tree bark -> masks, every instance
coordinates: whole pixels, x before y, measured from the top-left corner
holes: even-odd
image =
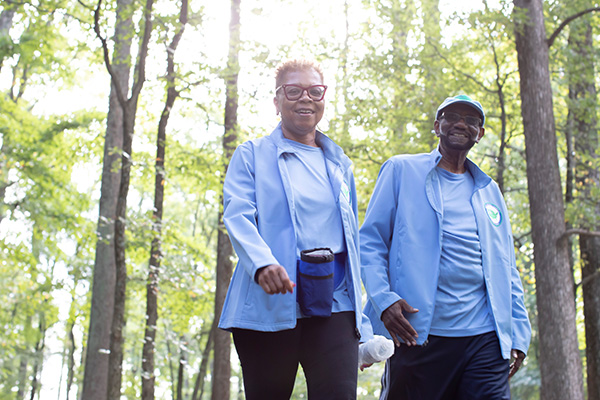
[[[208,366],[208,362],[212,348],[213,344],[214,333],[218,328],[213,320],[213,323],[208,335],[207,341],[204,349],[202,353],[202,359],[201,363],[196,379],[192,396],[192,400],[198,400],[202,399],[204,391],[204,382],[207,372]]]
[[[565,230],[563,202],[559,171],[549,69],[548,47],[546,42],[542,0],[514,0],[515,31],[520,75],[521,103],[526,148],[528,187],[534,252],[539,331],[541,386],[540,398],[548,400],[583,400],[582,368],[578,350],[573,287],[566,238],[560,238]]]
[[[188,0],[182,0],[179,19],[180,25],[167,50],[167,96],[162,114],[159,123],[157,137],[157,153],[155,163],[155,189],[153,219],[153,227],[154,237],[152,241],[146,290],[146,323],[142,356],[142,400],[153,400],[155,396],[154,385],[155,385],[154,364],[155,339],[158,320],[158,306],[159,276],[162,256],[161,245],[161,238],[165,179],[166,133],[170,112],[179,93],[175,86],[176,75],[175,70],[174,56],[180,40],[183,34],[188,17]]]
[[[183,400],[183,392],[185,377],[184,371],[187,364],[187,354],[188,342],[185,337],[181,337],[181,343],[179,347],[180,351],[180,354],[178,366],[177,384],[176,395],[176,400]]]
[[[122,349],[125,312],[126,267],[125,262],[125,224],[131,162],[131,149],[137,103],[145,78],[145,64],[152,27],[151,18],[153,0],[146,0],[143,12],[144,19],[143,32],[134,73],[134,83],[131,90],[131,97],[127,99],[131,66],[130,55],[133,29],[132,18],[134,10],[132,0],[117,0],[116,25],[115,31],[113,61],[109,62],[109,46],[100,31],[99,18],[102,0],[99,0],[94,16],[95,22],[94,28],[97,36],[101,41],[105,64],[111,77],[111,90],[105,144],[98,230],[99,239],[97,245],[92,292],[92,303],[82,398],[93,400],[116,400],[120,398],[121,374],[123,355]]]
[[[39,385],[39,377],[43,365],[44,357],[45,344],[46,332],[47,330],[45,316],[42,311],[39,315],[39,323],[38,330],[39,338],[35,348],[34,359],[32,374],[32,379],[30,395],[30,400],[34,400],[38,393]]]
[[[75,361],[74,357],[76,348],[75,345],[74,331],[75,323],[73,322],[69,322],[68,333],[67,332],[68,338],[67,370],[66,395],[65,399],[69,400],[70,396],[71,388],[73,384],[75,373]]]
[[[127,270],[125,253],[126,241],[127,200],[130,182],[130,174],[132,162],[132,145],[138,100],[145,80],[145,65],[152,28],[152,14],[153,0],[146,0],[143,10],[143,33],[140,41],[138,55],[134,72],[134,80],[131,90],[131,95],[129,99],[119,98],[119,102],[123,111],[123,150],[121,160],[122,165],[121,176],[117,206],[117,219],[115,225],[116,281],[114,309],[110,342],[111,348],[109,363],[108,400],[118,400],[122,397],[120,392],[122,377],[123,345],[124,340],[123,331],[125,324],[125,310],[127,275]]]
[[[237,123],[238,91],[237,83],[239,71],[240,32],[240,6],[241,0],[231,0],[231,9],[230,32],[228,63],[226,74],[225,130],[222,141],[223,153],[223,171],[221,180],[225,176],[229,162],[235,148],[238,127]],[[220,209],[218,219],[219,223],[217,249],[217,272],[215,296],[215,323],[219,320],[223,306],[233,269],[232,261],[233,249],[222,221],[222,213],[223,195],[221,190],[220,200]],[[212,392],[212,400],[224,400],[230,398],[230,378],[231,374],[230,357],[231,340],[229,333],[215,328],[214,337],[214,346]]]
[[[568,48],[574,53],[573,62],[568,64],[569,76],[569,114],[575,139],[574,150],[576,164],[575,169],[575,180],[580,191],[581,203],[591,205],[583,208],[588,215],[600,216],[600,207],[592,192],[600,187],[600,173],[596,167],[597,153],[599,143],[596,114],[597,106],[597,91],[595,85],[595,75],[592,21],[591,16],[585,16],[571,23]],[[585,320],[588,400],[600,400],[600,238],[586,235],[579,235],[580,254],[582,266],[582,286]],[[598,231],[600,227],[596,222],[586,223],[595,219],[589,218],[581,224],[583,228]]]
[[[96,256],[94,265],[90,319],[86,351],[83,385],[81,398],[92,400],[106,400],[108,392],[109,358],[111,346],[111,328],[113,319],[116,283],[115,225],[117,218],[117,207],[121,177],[121,159],[123,147],[123,111],[118,98],[127,94],[117,92],[129,86],[131,37],[129,33],[132,29],[131,18],[124,18],[122,8],[128,6],[120,1],[117,13],[117,22],[115,30],[110,93],[104,149],[99,216],[97,235]]]
[[[15,4],[11,5],[3,5],[3,9],[0,15],[0,72],[4,61],[8,54],[7,50],[10,42],[12,45],[12,40],[9,35],[10,29],[11,29],[16,9],[20,4]]]

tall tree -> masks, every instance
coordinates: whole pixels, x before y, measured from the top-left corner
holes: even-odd
[[[520,75],[521,107],[526,148],[528,186],[535,266],[540,352],[539,357],[542,383],[540,398],[551,400],[583,400],[582,368],[578,349],[572,276],[569,265],[568,243],[564,236],[565,226],[562,192],[560,179],[549,67],[548,44],[545,31],[542,0],[514,0],[515,37]]]
[[[222,310],[229,283],[231,279],[233,267],[232,261],[233,249],[222,220],[223,195],[221,189],[219,215],[218,220],[219,226],[217,244],[217,267],[215,297],[215,318],[213,324],[214,351],[213,362],[212,400],[222,400],[230,398],[230,378],[231,374],[230,357],[231,339],[229,333],[219,330],[217,326]],[[229,28],[230,34],[228,60],[225,76],[226,91],[225,108],[225,129],[222,141],[223,157],[221,176],[224,179],[238,136],[238,86],[240,42],[240,10],[241,0],[231,0],[231,12]]]
[[[125,225],[131,163],[133,133],[138,99],[145,80],[145,65],[152,26],[151,20],[153,0],[146,0],[142,13],[144,21],[134,73],[134,81],[129,99],[129,78],[131,70],[131,49],[133,38],[133,17],[137,8],[134,0],[117,0],[115,33],[113,38],[114,48],[112,62],[109,56],[109,45],[100,30],[100,17],[103,0],[99,0],[94,13],[94,29],[102,44],[105,64],[111,78],[111,88],[105,140],[97,242],[92,291],[92,298],[82,398],[93,400],[118,399],[120,395],[122,359],[122,333],[125,311],[125,292],[127,275],[125,261]]]
[[[155,396],[155,383],[154,364],[155,342],[158,317],[158,304],[159,276],[162,256],[161,239],[163,216],[164,188],[166,179],[165,166],[167,126],[171,110],[179,94],[176,84],[176,74],[174,57],[179,43],[183,35],[188,18],[188,0],[182,0],[180,10],[179,25],[173,38],[167,49],[167,72],[166,76],[167,94],[164,107],[159,121],[156,146],[157,150],[155,165],[154,205],[152,220],[154,236],[151,245],[146,291],[146,323],[142,356],[142,400],[153,400]]]
[[[584,230],[600,231],[600,223],[597,217],[600,213],[598,198],[594,193],[600,188],[600,176],[597,152],[599,148],[597,120],[597,92],[595,84],[595,75],[592,15],[586,15],[570,24],[568,46],[573,55],[567,65],[569,85],[569,109],[567,125],[570,131],[566,136],[574,138],[573,151],[575,162],[575,179],[579,194],[576,207],[586,216],[577,224]],[[583,294],[585,323],[587,382],[588,400],[600,400],[600,277],[600,238],[581,232],[579,236],[579,243],[582,277],[581,285]]]

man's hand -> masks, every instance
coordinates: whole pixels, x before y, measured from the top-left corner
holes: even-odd
[[[362,364],[360,367],[360,371],[362,371],[367,368],[371,367],[374,364],[372,363],[368,363],[366,364]]]
[[[272,264],[262,268],[257,271],[257,282],[267,294],[280,294],[293,293],[295,285],[290,279],[284,267],[280,265]]]
[[[514,349],[512,349],[511,352],[511,361],[509,375],[509,379],[518,371],[522,364],[526,356],[522,351]]]
[[[399,339],[402,339],[407,346],[417,345],[416,339],[418,335],[416,331],[404,316],[403,312],[414,313],[418,312],[419,310],[412,307],[403,299],[401,299],[383,311],[381,317],[382,321],[389,332],[396,346],[399,347],[401,343]]]

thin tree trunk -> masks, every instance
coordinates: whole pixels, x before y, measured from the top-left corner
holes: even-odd
[[[179,345],[180,353],[179,361],[178,366],[177,387],[176,394],[176,400],[183,400],[183,389],[185,385],[185,367],[187,364],[187,349],[188,343],[184,336],[181,339],[181,344]]]
[[[75,373],[75,361],[74,357],[76,348],[75,346],[74,329],[75,323],[70,321],[68,331],[68,342],[67,365],[67,374],[66,391],[66,395],[65,399],[69,400],[70,396],[71,388],[72,387]]]
[[[3,4],[3,9],[0,15],[0,41],[12,42],[9,33],[12,26],[15,13],[17,8],[21,4]],[[0,72],[2,67],[5,57],[3,56],[0,60]]]
[[[582,368],[578,348],[572,276],[569,266],[568,241],[561,237],[565,229],[564,209],[557,154],[555,128],[549,70],[548,46],[546,41],[542,0],[514,0],[515,31],[520,75],[521,104],[526,146],[528,186],[534,251],[539,332],[541,384],[540,398],[547,400],[583,400]]]
[[[165,327],[166,347],[167,345],[168,362],[169,370],[171,381],[171,396],[172,400],[176,400],[175,395],[176,397],[176,383],[174,373],[173,362],[172,357],[172,353],[170,345],[171,341],[168,334],[167,335],[167,330]]]
[[[157,152],[155,164],[155,195],[153,217],[153,225],[154,237],[152,241],[146,291],[146,324],[142,357],[142,400],[153,400],[155,396],[154,385],[155,385],[154,364],[155,339],[158,320],[158,305],[159,275],[162,257],[161,242],[162,223],[165,179],[166,131],[171,110],[179,93],[175,87],[175,70],[174,55],[184,31],[188,16],[188,0],[182,0],[179,19],[180,25],[167,50],[167,99],[159,123],[157,137]]]
[[[198,373],[196,379],[192,396],[192,400],[198,400],[202,399],[204,392],[204,382],[207,374],[209,357],[212,349],[214,334],[216,329],[218,329],[217,325],[213,322],[210,329],[205,347],[202,353],[202,359]]]
[[[240,6],[241,0],[231,0],[231,9],[230,32],[228,64],[226,78],[225,129],[222,142],[223,152],[223,173],[220,177],[224,177],[237,140],[237,123],[238,91],[237,82],[239,71],[240,32]],[[220,201],[220,209],[218,217],[219,225],[217,247],[217,272],[215,296],[215,322],[220,317],[233,269],[232,261],[233,249],[222,221],[222,213],[223,196],[221,190]],[[230,378],[231,374],[230,357],[231,339],[229,333],[216,329],[214,333],[214,352],[213,363],[212,400],[225,400],[230,398]]]
[[[127,275],[127,270],[125,253],[126,241],[127,200],[130,182],[130,176],[132,161],[132,144],[139,96],[145,80],[145,64],[148,51],[148,46],[152,29],[152,14],[153,0],[146,0],[143,10],[144,24],[136,65],[134,69],[134,81],[131,91],[131,97],[126,100],[119,96],[119,102],[123,111],[123,145],[121,177],[117,207],[117,219],[115,225],[115,245],[116,275],[115,300],[111,334],[108,387],[108,400],[118,400],[122,397],[120,392],[122,379],[123,344],[124,340],[123,331],[125,324],[125,310]]]
[[[24,399],[27,379],[27,375],[28,357],[25,353],[20,356],[18,379],[18,382],[16,398],[18,400]]]
[[[40,312],[39,330],[38,328],[39,339],[35,349],[33,368],[32,375],[32,379],[30,395],[30,400],[34,400],[39,388],[39,376],[41,372],[43,365],[45,345],[46,329],[46,323],[44,314]]]
[[[132,24],[131,17],[125,17],[124,10],[129,7],[132,0],[118,2],[114,41],[116,50],[113,54],[109,106],[105,139],[99,215],[97,234],[96,257],[94,265],[90,319],[86,349],[84,376],[81,397],[87,400],[106,400],[108,392],[109,368],[109,357],[111,349],[111,328],[113,319],[116,284],[115,226],[117,218],[117,207],[121,177],[121,160],[123,145],[123,111],[118,98],[127,94],[117,92],[129,86],[130,57]],[[96,12],[96,20],[99,18],[100,3]],[[108,64],[108,53],[105,51],[105,63]]]
[[[132,17],[134,10],[132,0],[117,0],[117,22],[115,31],[113,61],[109,62],[109,46],[100,31],[99,21],[101,4],[99,0],[94,16],[96,36],[101,40],[105,64],[111,77],[111,90],[104,157],[97,246],[92,293],[92,303],[82,398],[93,400],[117,400],[120,396],[122,355],[122,330],[124,325],[126,280],[125,245],[126,200],[128,191],[131,160],[131,145],[138,97],[145,80],[145,61],[152,27],[151,16],[153,1],[147,0],[144,10],[144,31],[140,45],[131,93],[131,98],[127,99],[131,66],[130,54],[133,32]]]

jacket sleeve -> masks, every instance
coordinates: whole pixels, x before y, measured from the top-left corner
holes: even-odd
[[[526,354],[530,343],[531,335],[531,327],[526,307],[524,303],[524,293],[520,276],[518,269],[516,267],[516,263],[514,250],[514,246],[511,246],[511,285],[512,307],[512,345],[512,349],[519,350]],[[511,239],[510,243],[513,243],[511,234],[510,240]]]
[[[401,299],[399,295],[391,290],[389,276],[389,256],[398,202],[397,196],[398,184],[395,172],[395,167],[392,161],[388,160],[381,168],[374,190],[367,209],[364,222],[360,230],[360,244],[361,272],[363,281],[368,297],[379,316],[391,305]]]
[[[223,218],[226,227],[232,244],[241,263],[254,281],[256,271],[260,268],[272,264],[279,264],[268,245],[260,235],[257,222],[258,212],[256,201],[256,195],[253,146],[247,142],[237,148],[231,159],[223,186],[223,197],[224,201]]]

